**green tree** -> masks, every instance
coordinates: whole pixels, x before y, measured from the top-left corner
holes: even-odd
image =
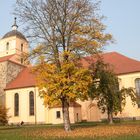
[[[124,88],[124,86],[121,90],[119,87],[119,80],[117,76],[114,73],[109,64],[104,64],[102,60],[98,60],[94,66],[93,79],[94,82],[90,88],[90,97],[97,100],[97,104],[99,108],[100,110],[101,108],[102,113],[107,113],[109,123],[112,124],[113,122],[113,114],[117,115],[118,112],[122,112],[124,105],[125,107],[126,101],[126,97],[130,97],[132,101],[132,104],[135,105],[137,98],[136,93],[135,93],[133,88]]]
[[[44,92],[44,96],[43,96],[45,100],[50,100],[47,104],[51,102],[53,103],[52,99],[53,100],[57,101],[61,100],[62,104],[64,121],[65,130],[68,131],[70,130],[69,112],[69,102],[71,99],[70,93],[73,97],[72,100],[76,100],[79,96],[76,94],[80,94],[80,98],[85,99],[86,90],[81,81],[84,80],[86,81],[84,74],[87,70],[79,66],[77,63],[81,57],[91,54],[93,55],[97,53],[101,50],[103,46],[107,44],[111,41],[112,37],[110,34],[105,33],[106,28],[101,22],[103,17],[98,14],[99,6],[99,2],[95,0],[96,1],[84,0],[17,0],[15,11],[16,16],[18,16],[21,22],[23,22],[26,28],[28,34],[31,38],[36,40],[41,45],[39,45],[33,49],[29,56],[34,57],[41,57],[41,61],[37,61],[39,62],[37,66],[39,71],[37,71],[40,80],[38,84],[40,87],[39,89],[41,93]],[[77,84],[75,77],[78,76],[78,69],[82,79],[76,79],[80,82]],[[57,88],[60,93],[58,94],[52,94]],[[46,75],[42,76],[42,69],[43,70]],[[42,80],[43,82],[43,86],[40,86]],[[45,76],[46,76],[47,80],[43,80]],[[79,88],[74,87],[79,84]],[[72,79],[75,79],[75,81],[71,82]],[[45,67],[41,65],[45,63]],[[59,78],[52,77],[54,75]],[[58,89],[62,86],[62,90]],[[50,70],[51,66],[53,68]],[[56,95],[61,95],[59,97]]]

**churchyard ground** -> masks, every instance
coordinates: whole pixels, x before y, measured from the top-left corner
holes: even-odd
[[[62,125],[31,125],[25,126],[27,125],[21,126],[1,126],[0,129],[0,140],[140,140],[140,121],[133,121],[129,122],[126,122],[116,123],[112,125],[109,125],[105,123],[92,123],[94,122],[88,123],[81,123],[72,125],[72,131],[70,132],[65,132]]]

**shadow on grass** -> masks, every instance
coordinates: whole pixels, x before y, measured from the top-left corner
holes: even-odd
[[[23,128],[22,126],[0,126],[0,130],[13,130],[18,129],[16,130]]]

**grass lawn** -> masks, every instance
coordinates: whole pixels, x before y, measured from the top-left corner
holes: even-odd
[[[10,126],[0,127],[0,140],[140,140],[140,121],[137,121],[133,122],[118,123],[113,125],[108,125],[104,123],[84,123],[71,125],[73,130],[71,132],[67,133],[64,131],[62,126],[60,125],[55,126],[51,125],[40,125],[24,126],[20,127],[16,126]]]

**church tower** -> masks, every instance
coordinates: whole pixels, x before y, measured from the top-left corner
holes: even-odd
[[[9,55],[13,56],[11,58],[12,61],[25,65],[24,58],[22,57],[28,53],[28,42],[25,37],[22,33],[18,31],[18,26],[16,22],[16,17],[14,20],[14,24],[12,26],[12,30],[4,35],[0,41],[0,57],[11,56]]]
[[[28,53],[28,42],[25,37],[22,33],[18,31],[18,26],[16,22],[16,17],[12,26],[12,30],[4,35],[0,41],[0,105],[5,105],[5,94],[4,89],[5,89],[7,84],[16,78],[21,71],[25,68],[27,63],[24,61],[24,57],[23,56]]]

